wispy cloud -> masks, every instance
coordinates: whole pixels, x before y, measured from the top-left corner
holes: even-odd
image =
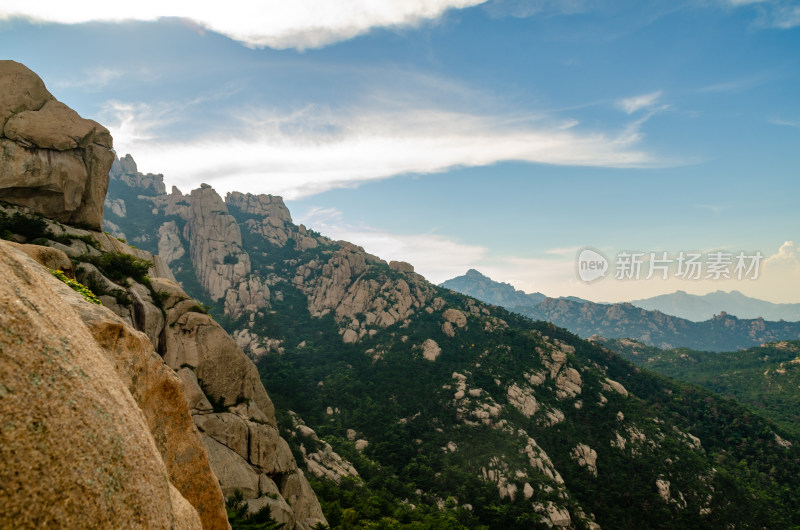
[[[58,0],[6,0],[0,8],[0,19],[22,17],[39,21],[72,24],[96,21],[115,22],[131,20],[152,21],[162,17],[176,17],[188,19],[206,29],[226,35],[251,47],[292,48],[301,49],[318,48],[363,34],[377,27],[409,27],[440,18],[446,10],[471,7],[487,0],[411,0],[378,2],[369,0],[260,0],[228,0],[224,2],[172,1],[109,2],[102,0],[88,0],[76,3],[69,3]]]
[[[715,215],[719,215],[726,210],[732,208],[728,205],[712,204],[694,204],[693,207],[697,209],[705,210],[709,211]]]
[[[495,0],[485,5],[486,11],[492,16],[496,17],[511,16],[519,18],[523,18],[538,15],[552,16],[553,15],[572,15],[586,12],[593,7],[593,3],[588,0]]]
[[[622,99],[617,101],[617,105],[628,114],[632,114],[640,110],[647,109],[651,109],[655,106],[662,94],[661,90],[649,93]]]
[[[98,89],[102,88],[121,78],[125,75],[125,71],[115,68],[99,67],[84,70],[79,77],[69,79],[57,80],[52,84],[56,88],[63,88]]]
[[[776,125],[787,126],[796,128],[800,128],[800,121],[795,121],[787,120],[779,118],[773,118],[768,120],[770,124],[771,123]]]
[[[800,26],[800,7],[795,0],[723,0],[726,4],[735,8],[748,7],[755,10],[756,14],[755,25],[766,28],[789,29]]]
[[[577,127],[563,128],[563,119],[551,124],[543,120],[519,122],[515,116],[467,113],[436,108],[377,109],[365,108],[341,109],[313,106],[289,112],[272,109],[248,109],[240,115],[237,123],[227,126],[225,131],[180,141],[169,135],[159,134],[159,122],[179,119],[181,113],[170,107],[124,104],[118,102],[108,108],[102,120],[111,129],[117,151],[133,154],[142,168],[164,173],[169,181],[181,187],[210,183],[222,191],[235,189],[280,194],[290,199],[311,195],[337,187],[354,186],[361,182],[406,174],[430,174],[458,167],[486,166],[502,161],[516,161],[560,165],[607,167],[645,167],[659,164],[654,158],[638,148],[640,120],[617,133],[578,131]]]
[[[399,234],[364,226],[350,224],[344,221],[342,213],[334,209],[311,208],[308,211],[295,216],[294,220],[335,239],[349,241],[363,247],[368,252],[387,260],[400,260],[409,262],[415,266],[415,270],[434,283],[440,283],[455,276],[462,274],[487,255],[488,249],[482,246],[465,244],[437,234]]]

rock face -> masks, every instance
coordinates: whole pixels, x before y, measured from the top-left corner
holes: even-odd
[[[109,177],[118,179],[133,187],[139,188],[148,193],[161,194],[166,194],[166,189],[163,180],[163,175],[159,174],[143,174],[139,172],[136,163],[129,153],[124,158],[115,158],[109,172]]]
[[[320,505],[277,427],[272,404],[255,367],[227,333],[183,291],[162,259],[98,231],[86,230],[44,219],[42,238],[46,247],[0,243],[0,320],[6,333],[0,338],[0,417],[15,419],[0,428],[1,527],[33,526],[127,528],[229,528],[223,497],[242,490],[253,512],[267,504],[288,528],[310,528],[325,521]],[[32,210],[54,220],[100,227],[111,160],[111,138],[103,127],[82,119],[51,97],[38,77],[18,63],[0,62],[0,111],[3,148],[0,199],[25,207],[0,206],[4,218]],[[254,310],[267,302],[270,292],[249,275],[249,256],[241,251],[240,231],[217,194],[204,186],[188,200],[176,189],[167,197],[161,175],[142,175],[129,155],[115,163],[115,178],[140,188],[175,218],[157,235],[171,261],[185,261],[182,234],[206,287],[238,308]],[[72,273],[94,290],[105,307],[89,303],[28,257]],[[123,199],[110,200],[110,211],[120,220],[132,212]],[[131,272],[127,265],[150,261],[146,274]],[[55,171],[39,162],[58,164],[58,181],[42,179]]]
[[[0,417],[5,418],[0,434],[0,505],[0,527],[201,528],[200,507],[206,508],[207,528],[227,528],[224,509],[219,501],[221,497],[212,475],[186,409],[180,383],[153,351],[146,337],[127,326],[107,309],[89,304],[82,297],[51,276],[46,269],[6,243],[0,241],[0,325],[5,332],[0,336]],[[186,498],[194,495],[195,506]]]
[[[310,528],[325,521],[320,505],[287,445],[278,432],[272,403],[262,384],[256,367],[231,338],[212,318],[198,310],[198,304],[180,288],[160,258],[129,246],[106,234],[50,224],[50,231],[61,231],[61,238],[78,237],[72,244],[49,243],[66,251],[79,261],[75,267],[78,279],[101,291],[100,298],[109,309],[86,305],[81,314],[90,329],[97,330],[97,343],[114,358],[121,357],[120,347],[133,341],[125,334],[120,334],[115,326],[123,326],[138,337],[137,354],[156,363],[169,379],[169,383],[151,384],[141,361],[119,361],[119,368],[131,382],[130,391],[134,398],[143,397],[140,406],[145,413],[173,485],[200,515],[204,528],[228,528],[222,498],[241,490],[252,512],[269,504],[274,517],[291,528]],[[154,263],[149,271],[150,287],[129,278],[126,285],[113,282],[97,266],[80,260],[92,254],[128,254]],[[54,248],[16,245],[50,265],[72,264],[64,253]],[[184,438],[194,440],[194,446],[180,441]],[[105,313],[107,319],[97,317],[96,310]],[[181,412],[184,418],[179,423],[176,418]],[[165,394],[178,400],[168,402]],[[86,245],[86,239],[92,240],[94,246]]]
[[[269,298],[269,290],[258,277],[251,275],[250,256],[242,250],[242,238],[239,226],[230,214],[220,196],[210,186],[205,185],[191,192],[191,206],[188,213],[188,221],[183,235],[189,241],[191,259],[199,281],[214,300],[224,299],[226,314],[236,319],[245,311],[254,311],[266,305]]]
[[[111,136],[106,128],[91,120],[83,119],[74,111],[54,98],[47,90],[39,77],[23,65],[9,60],[0,61],[0,180],[0,189],[3,199],[11,203],[29,207],[46,216],[67,223],[80,224],[99,230],[102,222],[104,201],[108,185],[108,172],[114,159]]]

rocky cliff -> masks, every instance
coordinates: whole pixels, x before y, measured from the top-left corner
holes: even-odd
[[[333,241],[294,222],[280,197],[230,192],[224,201],[210,188],[164,194],[111,179],[110,199],[126,201],[126,218],[110,210],[107,218],[146,249],[169,248],[177,279],[211,305],[243,350],[257,361],[263,381],[285,409],[278,414],[279,426],[303,464],[334,528],[397,523],[514,528],[639,528],[700,527],[728,523],[743,527],[795,524],[794,501],[760,498],[761,478],[791,489],[800,466],[800,454],[790,434],[713,395],[643,373],[612,353],[549,324],[535,322],[429,283],[406,262],[386,262],[345,241]],[[227,294],[248,284],[257,277],[264,302],[248,306]],[[146,227],[137,226],[132,210],[151,213]],[[195,256],[193,248],[210,249]]]
[[[30,207],[46,216],[60,221],[99,229],[103,218],[103,205],[108,185],[108,172],[113,161],[112,140],[108,130],[94,121],[81,118],[76,112],[54,98],[47,90],[41,79],[23,65],[9,60],[0,61],[0,191],[5,201]]]
[[[96,527],[201,528],[201,515],[206,528],[227,528],[221,493],[207,462],[204,450],[185,405],[182,384],[153,351],[150,341],[107,309],[89,303],[25,254],[39,251],[0,240],[0,412],[4,428],[0,429],[0,506],[0,526],[7,528],[56,527]],[[44,254],[49,262],[69,262],[64,255]]]
[[[0,348],[0,361],[9,366],[0,382],[3,411],[3,418],[14,418],[40,386],[49,400],[62,396],[57,406],[41,405],[25,426],[10,422],[2,435],[11,436],[2,446],[12,466],[3,466],[13,487],[2,489],[3,500],[14,508],[9,517],[63,526],[80,519],[80,506],[92,505],[100,527],[176,527],[228,528],[223,498],[241,490],[252,512],[269,505],[273,518],[291,528],[310,528],[325,520],[316,497],[277,430],[273,405],[261,382],[256,368],[228,334],[175,282],[175,278],[161,257],[132,247],[106,233],[70,226],[67,221],[99,227],[100,217],[89,222],[85,208],[63,216],[37,197],[46,196],[62,182],[52,172],[33,179],[28,174],[14,176],[16,169],[3,158],[3,179],[15,184],[0,191],[0,235],[23,244],[21,248],[52,268],[57,266],[92,290],[104,307],[91,304],[57,281],[41,266],[15,264],[17,250],[8,250],[9,285],[0,296],[9,309],[3,311],[5,340],[33,346],[21,351]],[[187,208],[186,233],[216,234],[188,251],[198,257],[213,256],[206,279],[226,296],[231,290],[231,275],[247,274],[246,254],[237,263],[226,263],[236,254],[235,225],[227,224],[219,209],[197,207],[214,201],[199,189],[194,214]],[[69,474],[43,480],[49,465],[56,471],[71,465],[58,454],[57,429],[67,429],[74,443],[69,455],[85,450],[88,456]],[[165,191],[157,176],[139,174],[131,158],[117,161],[111,174],[157,194]],[[104,457],[116,467],[98,464],[86,477],[85,498],[59,503],[57,495],[68,481]],[[72,311],[27,295],[36,285],[33,276],[70,295]],[[41,80],[16,62],[0,78],[0,85],[18,87],[23,80],[34,84],[18,94],[37,93]],[[82,183],[102,215],[105,186],[73,167],[62,176]],[[74,358],[90,348],[94,359],[102,355],[117,374],[89,370]],[[28,337],[24,323],[31,316],[55,323]],[[65,393],[64,376],[86,383],[77,395]],[[80,426],[92,421],[93,415],[101,417],[104,422],[84,436]],[[129,213],[123,200],[109,201],[111,211],[124,215]],[[69,342],[78,320],[81,324],[80,349]],[[22,105],[6,97],[3,104],[18,114]],[[100,386],[109,386],[114,403],[102,393],[90,394]],[[69,355],[44,342],[34,340],[36,336],[47,337]],[[42,288],[36,296],[59,299]],[[135,431],[133,421],[140,421],[147,429]],[[40,429],[31,435],[21,427]],[[49,124],[58,130],[60,121]]]

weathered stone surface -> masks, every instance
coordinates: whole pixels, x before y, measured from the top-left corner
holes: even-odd
[[[264,194],[256,195],[237,192],[231,192],[226,195],[225,201],[227,205],[232,206],[236,208],[244,213],[258,216],[275,218],[286,223],[291,223],[292,219],[289,210],[285,205],[282,198],[278,196],[268,195]]]
[[[5,137],[13,140],[24,147],[64,151],[87,147],[92,142],[107,148],[112,148],[110,134],[106,128],[93,121],[83,119],[73,110],[55,99],[50,99],[38,110],[26,110],[15,114],[6,121],[3,133]]]
[[[249,451],[248,444],[248,426],[245,420],[234,414],[228,413],[214,413],[197,417],[194,421],[198,428],[202,431],[204,435],[209,437],[220,443],[246,459]]]
[[[187,404],[192,414],[206,414],[211,412],[213,408],[199,386],[197,379],[192,370],[188,368],[182,368],[175,373],[182,383]]]
[[[0,198],[11,203],[29,207],[46,216],[63,222],[83,224],[99,230],[102,224],[104,200],[108,185],[108,172],[114,159],[111,136],[105,128],[93,121],[82,118],[70,108],[54,99],[38,76],[19,63],[6,60],[0,62],[0,127]]]
[[[438,358],[442,351],[438,344],[432,339],[428,339],[423,342],[422,346],[423,354],[423,358],[430,361],[434,361]]]
[[[597,455],[596,451],[592,449],[586,444],[578,444],[571,452],[571,456],[577,461],[579,466],[586,467],[593,475],[597,476],[597,469],[596,465]]]
[[[148,423],[146,400],[144,407],[134,399],[124,367],[140,365],[149,372],[148,379],[154,382],[161,376],[149,352],[143,348],[145,337],[129,330],[107,310],[94,306],[111,330],[89,330],[75,308],[91,305],[29,258],[0,241],[0,322],[5,332],[0,335],[0,417],[5,418],[0,434],[0,527],[98,527],[199,528],[197,513],[179,501],[180,495],[170,491],[171,475]],[[104,350],[115,335],[122,339],[115,350]]]
[[[118,179],[131,187],[140,189],[147,193],[166,194],[166,189],[163,180],[163,175],[159,174],[143,174],[139,172],[136,163],[130,154],[126,154],[123,158],[115,158],[110,171],[110,177]]]
[[[125,382],[142,411],[169,472],[171,482],[198,511],[206,528],[227,528],[226,516],[220,502],[221,496],[204,449],[186,406],[186,399],[181,381],[153,350],[153,344],[145,335],[130,328],[101,306],[91,305],[73,296],[71,303],[93,335],[98,344],[113,362],[121,379]]]
[[[234,494],[238,489],[246,499],[253,499],[258,498],[259,476],[247,462],[244,458],[226,446],[203,434],[202,438],[208,452],[208,456],[215,474],[219,480],[223,494],[227,498]]]
[[[158,255],[168,264],[179,259],[185,255],[185,250],[182,243],[177,225],[175,221],[168,221],[159,227],[158,236],[159,236],[158,247]]]
[[[281,489],[281,494],[287,501],[294,511],[296,522],[296,528],[304,530],[309,530],[320,523],[327,525],[327,522],[322,512],[321,508],[311,487],[301,470],[297,468],[296,472],[289,475]]]
[[[414,269],[413,265],[403,261],[390,261],[389,266],[392,270],[403,273],[413,273]]]
[[[70,259],[63,251],[53,248],[38,245],[20,244],[9,241],[5,242],[11,247],[24,253],[38,263],[47,268],[53,270],[60,270],[65,273],[68,277],[74,277],[73,265]]]
[[[510,404],[517,408],[521,413],[527,417],[533,416],[539,409],[539,405],[536,399],[533,391],[529,388],[524,388],[514,384],[507,389],[507,396]]]
[[[274,491],[270,490],[269,491],[262,489],[263,492],[276,496],[271,498],[268,494],[256,499],[251,499],[247,500],[248,510],[251,513],[257,512],[265,506],[270,506],[270,517],[279,523],[283,523],[286,528],[295,528],[294,512],[285,500],[280,496],[280,492],[271,480],[263,474],[261,485],[265,477],[273,487],[275,487]]]
[[[251,422],[246,422],[249,430],[249,460],[256,469],[269,474],[285,473],[296,468],[296,464],[288,444],[280,436],[275,426]]]
[[[461,328],[465,327],[467,323],[467,319],[464,313],[460,310],[451,308],[444,311],[443,316],[446,321],[456,325],[457,327]]]
[[[189,218],[184,234],[190,243],[190,255],[199,281],[214,300],[220,299],[250,271],[249,257],[241,248],[242,239],[239,227],[235,220],[228,212],[221,198],[211,187],[205,185],[192,191]]]
[[[274,426],[274,408],[260,380],[256,367],[236,345],[232,338],[209,316],[201,313],[188,312],[176,319],[174,327],[176,332],[167,334],[164,360],[174,369],[179,369],[185,364],[193,367],[204,393],[212,399],[222,399],[225,406],[231,406],[241,400],[250,400],[259,408]],[[167,310],[169,321],[171,310]]]
[[[14,114],[29,110],[40,110],[45,103],[53,98],[40,78],[25,66],[14,61],[6,60],[0,62],[0,134],[2,134],[5,123]]]

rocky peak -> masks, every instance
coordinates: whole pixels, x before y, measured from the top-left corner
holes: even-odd
[[[109,173],[111,179],[118,179],[124,182],[131,187],[138,188],[145,192],[159,194],[157,195],[165,194],[166,190],[162,174],[144,174],[138,171],[137,165],[133,158],[129,153],[123,158],[115,158]]]
[[[292,219],[289,210],[285,205],[281,197],[265,194],[255,195],[248,193],[242,193],[234,191],[227,194],[225,200],[226,204],[237,208],[245,213],[261,217],[270,217],[278,219],[286,223],[292,223]]]
[[[27,207],[47,217],[61,221],[100,229],[103,216],[103,205],[108,185],[108,172],[113,161],[112,139],[107,129],[94,121],[82,118],[76,112],[57,100],[47,90],[39,77],[22,64],[8,60],[0,61],[0,154],[3,162],[0,166],[0,189],[3,199],[11,203]]]
[[[318,501],[277,428],[273,406],[256,368],[221,326],[180,288],[160,258],[99,231],[113,155],[109,131],[56,101],[33,72],[13,61],[0,61],[0,198],[13,205],[0,204],[3,237],[38,245],[22,245],[0,241],[0,363],[0,418],[9,419],[0,431],[0,527],[25,526],[59,527],[229,529],[223,497],[242,490],[251,512],[270,505],[273,517],[290,528],[310,528],[326,522]],[[249,256],[241,250],[241,233],[219,196],[206,184],[186,199],[178,193],[166,196],[161,175],[141,175],[130,155],[116,162],[115,176],[129,186],[174,199],[169,204],[186,217],[170,220],[173,230],[185,219],[192,257],[211,290],[244,304],[251,286],[256,292],[261,285],[241,281],[250,270]],[[8,220],[28,217],[28,229],[19,234]],[[123,218],[132,210],[116,197],[114,215]],[[85,285],[63,275],[58,280],[44,267],[59,267]],[[93,231],[53,221],[88,224]],[[155,196],[135,196],[136,207]],[[45,217],[28,216],[31,208]]]

